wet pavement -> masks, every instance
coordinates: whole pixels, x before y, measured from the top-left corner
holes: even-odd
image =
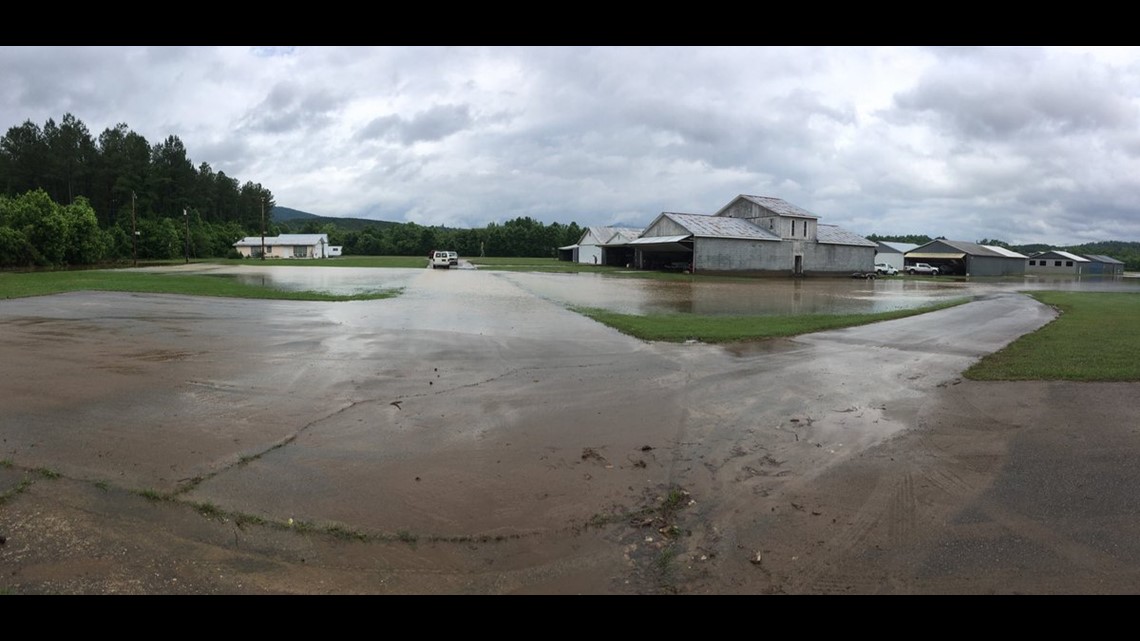
[[[778,541],[769,535],[796,523],[788,496],[935,420],[928,414],[971,362],[1052,320],[1054,311],[1003,285],[979,289],[941,283],[915,297],[971,294],[974,303],[917,317],[751,345],[722,346],[655,344],[634,339],[565,309],[579,286],[555,275],[483,271],[320,269],[328,274],[281,272],[270,266],[275,283],[340,278],[332,287],[404,287],[395,299],[330,303],[201,298],[92,292],[0,301],[0,395],[5,401],[0,460],[9,461],[7,490],[36,470],[50,470],[64,479],[55,486],[39,479],[0,506],[0,530],[10,541],[0,549],[1,588],[15,591],[140,592],[109,571],[70,577],[52,556],[47,523],[81,519],[61,506],[54,522],[40,518],[54,492],[63,492],[91,518],[90,488],[170,496],[174,505],[207,506],[231,515],[221,534],[179,530],[183,546],[199,546],[204,559],[229,558],[260,544],[281,568],[221,579],[214,570],[165,569],[197,592],[468,593],[584,593],[830,591],[819,567],[802,575],[802,531]],[[627,515],[655,509],[673,491],[684,491],[688,536],[681,542],[665,529],[640,530]],[[356,547],[312,534],[261,533],[234,526],[233,515],[270,524],[307,524],[360,537]],[[657,282],[586,279],[584,288],[612,301],[653,297]],[[844,281],[819,286],[857,292],[873,287],[898,300],[914,283]],[[664,550],[683,565],[672,578],[659,572]],[[713,295],[691,294],[688,300],[731,301],[717,286]],[[855,582],[854,592],[883,591],[880,583]],[[795,302],[795,288],[779,282],[779,298]],[[804,283],[799,300],[823,300]],[[766,567],[761,574],[752,555],[766,550]],[[880,499],[878,520],[898,504]],[[344,563],[364,570],[346,579]]]

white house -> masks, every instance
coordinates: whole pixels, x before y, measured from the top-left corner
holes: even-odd
[[[282,234],[277,236],[256,236],[246,237],[234,243],[233,247],[244,257],[261,257],[264,249],[264,258],[324,258],[340,254],[340,246],[329,247],[327,234]]]

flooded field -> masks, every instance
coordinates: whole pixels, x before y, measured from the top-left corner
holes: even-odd
[[[1140,291],[1140,279],[1119,277],[1031,276],[1020,278],[979,280],[891,278],[868,280],[845,278],[765,278],[730,280],[661,280],[590,273],[514,272],[470,269],[438,270],[411,268],[346,268],[291,266],[235,266],[210,269],[207,273],[235,278],[243,282],[289,290],[313,290],[339,294],[352,294],[399,288],[415,290],[418,279],[464,279],[463,296],[477,296],[488,278],[504,279],[537,296],[564,306],[596,307],[627,314],[688,313],[707,315],[765,315],[874,313],[921,307],[949,299],[1005,291],[1044,289],[1092,291]]]

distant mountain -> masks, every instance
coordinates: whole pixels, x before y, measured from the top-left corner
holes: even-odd
[[[321,218],[320,216],[298,210],[279,206],[275,206],[271,212],[271,220],[275,222],[280,222],[299,219],[304,219]]]
[[[331,223],[336,225],[340,230],[357,231],[369,227],[385,227],[400,224],[395,222],[361,218],[333,217],[327,217],[285,207],[275,206],[271,213],[271,221],[286,224],[295,230],[310,224],[320,226]]]

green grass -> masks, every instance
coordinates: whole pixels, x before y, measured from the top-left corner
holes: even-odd
[[[970,380],[1060,380],[1083,381],[1140,381],[1140,298],[1140,294],[1130,293],[1041,291],[1028,293],[1032,297],[1059,310],[1060,316],[1042,328],[1011,343],[1001,350],[983,358],[963,374]]]
[[[338,295],[321,292],[286,291],[257,285],[245,284],[231,278],[197,274],[159,273],[117,270],[85,270],[81,271],[0,272],[0,299],[46,295],[77,291],[103,291],[178,294],[184,295],[265,299],[323,301],[371,300],[395,297],[399,293],[399,289],[349,295]]]
[[[776,316],[730,316],[683,314],[630,315],[589,307],[572,307],[575,311],[627,334],[644,340],[670,342],[699,341],[707,343],[720,343],[749,341],[792,336],[825,330],[842,328],[907,317],[955,306],[968,302],[970,298],[959,298],[925,307],[876,313],[829,315],[823,314]]]

